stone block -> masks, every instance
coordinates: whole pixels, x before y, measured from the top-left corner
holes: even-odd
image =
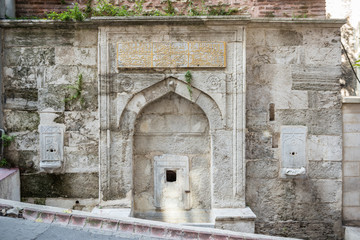
[[[38,105],[39,111],[62,112],[65,110],[65,95],[67,91],[63,86],[48,86],[47,88],[43,88],[39,89],[39,103]]]
[[[269,117],[269,113],[262,110],[247,110],[246,115],[246,126],[248,129],[257,130],[264,130],[268,128],[267,124],[268,124]]]
[[[75,173],[98,172],[98,143],[83,143],[79,142],[79,145],[71,147],[65,147],[64,150],[65,159],[64,160],[64,170],[68,173]]]
[[[342,159],[342,138],[339,136],[317,135],[309,135],[307,143],[307,156],[308,160],[318,160],[337,161],[341,161]]]
[[[77,29],[75,32],[75,36],[71,39],[74,41],[73,44],[74,46],[79,47],[96,47],[98,42],[98,32],[91,29]]]
[[[165,115],[147,115],[142,117],[137,124],[135,131],[139,133],[144,133],[142,134],[151,133],[156,134],[163,133],[190,133],[197,134],[195,133],[201,134],[201,133],[205,134],[208,130],[208,122],[206,116],[203,114],[192,114],[191,116],[187,115],[177,115],[173,114]]]
[[[21,94],[23,89],[27,90],[27,89],[31,90],[41,86],[41,85],[45,80],[46,76],[45,75],[45,66],[25,66],[17,65],[13,67],[4,67],[4,82],[6,83],[5,88],[9,90],[9,92],[13,92],[18,93],[17,95]]]
[[[15,137],[14,143],[8,146],[8,150],[25,151],[36,151],[38,150],[39,138],[39,134],[36,132],[30,132],[24,131],[26,132],[17,132],[10,134]]]
[[[40,120],[39,114],[37,112],[27,111],[19,111],[5,110],[4,113],[4,119],[5,125],[8,131],[11,132],[32,131],[37,131]]]
[[[210,140],[209,137],[205,138],[203,136],[199,136],[193,135],[193,136],[181,134],[172,134],[172,136],[164,136],[158,135],[160,136],[153,135],[145,136],[136,136],[134,139],[134,151],[141,154],[145,154],[153,151],[157,151],[165,153],[181,154],[185,153],[186,154],[201,154],[208,153],[210,144]]]
[[[248,29],[247,30],[246,38],[247,44],[247,46],[264,46],[265,44],[265,30],[260,28],[261,29],[255,28],[250,28]]]
[[[292,89],[295,90],[303,90],[326,91],[339,91],[340,85],[338,82],[341,75],[341,68],[336,66],[328,67],[323,67],[315,65],[304,65],[306,66],[300,65],[301,66],[294,65],[291,70],[293,82]]]
[[[268,46],[295,46],[302,45],[303,43],[303,35],[300,31],[283,29],[266,29],[265,32],[265,44]]]
[[[349,221],[360,220],[360,207],[343,207],[343,218],[345,221]]]
[[[4,105],[4,109],[19,110],[25,110],[36,111],[38,108],[38,102],[36,101],[29,100],[22,98],[6,98],[6,102]],[[6,93],[9,94],[9,92]],[[11,96],[11,93],[10,94]]]
[[[6,56],[5,61],[5,65],[9,67],[12,66],[27,67],[34,66],[38,67],[39,66],[51,66],[55,64],[55,51],[54,47],[12,47],[10,48],[4,49]]]
[[[341,108],[341,96],[338,91],[308,91],[309,107],[310,108],[320,109],[323,108],[333,108],[331,109],[337,108],[335,109]]]
[[[339,29],[327,28],[317,29],[319,28],[309,28],[304,31],[303,35],[304,37],[303,42],[305,46],[312,46],[322,48],[331,48],[338,47],[340,43],[340,31]]]
[[[358,187],[360,184],[360,177],[346,177],[344,176],[343,182],[344,180],[343,187],[343,191],[346,192],[351,192],[360,190],[358,188]]]
[[[309,134],[318,135],[336,135],[341,136],[342,134],[342,117],[341,110],[339,109],[322,109],[318,110],[308,110],[306,118],[309,131]]]
[[[279,169],[279,163],[278,161],[268,160],[255,160],[253,161],[248,161],[246,165],[246,176],[248,177],[265,179],[270,178],[276,178],[278,177]]]
[[[354,191],[350,192],[344,192],[343,195],[343,206],[346,207],[360,207],[360,195],[359,191]]]
[[[24,46],[26,47],[49,46],[70,45],[73,43],[74,35],[74,31],[69,29],[56,29],[56,31],[51,29],[33,28],[12,28],[7,31],[5,35],[5,40],[4,42],[6,47],[20,47]]]
[[[269,103],[274,102],[273,96],[269,90],[269,86],[253,85],[249,85],[251,84],[247,85],[246,104],[246,109],[249,110],[253,110],[267,112]]]
[[[344,163],[343,174],[344,172],[344,177],[359,177],[360,175],[360,162],[351,162],[345,161]]]
[[[322,203],[339,203],[341,202],[342,192],[342,183],[341,181],[333,180],[319,180],[313,183],[316,186],[318,193],[319,198]]]
[[[308,170],[308,176],[313,179],[341,179],[342,175],[342,163],[340,162],[336,162],[330,161],[332,162],[324,161],[309,161]]]
[[[295,90],[289,91],[287,92],[283,90],[277,91],[273,90],[274,97],[273,97],[276,110],[277,109],[307,109],[308,107],[308,95],[307,91],[299,91]]]
[[[346,133],[360,133],[360,123],[344,123],[343,126],[343,132]]]
[[[90,66],[96,66],[97,62],[97,48],[95,47],[87,47],[89,48],[81,47],[56,46],[58,47],[55,47],[55,63],[58,65],[69,65]]]
[[[268,131],[264,130],[265,131],[257,132],[247,132],[245,137],[246,143],[246,150],[245,154],[247,159],[273,159],[274,152],[273,152],[271,139],[271,135],[268,134]]]
[[[44,82],[46,88],[49,85],[74,85],[78,79],[79,75],[82,74],[82,80],[84,84],[88,83],[97,84],[98,75],[97,74],[97,70],[95,67],[81,66],[71,66],[57,65],[53,65],[55,66],[47,67],[44,71],[44,77],[45,75]],[[63,87],[66,89],[66,86]]]
[[[98,173],[66,173],[64,174],[26,174],[21,176],[21,189],[22,197],[59,197],[82,198],[98,198],[98,186],[99,184]]]
[[[344,149],[343,147],[344,155],[344,161],[360,161],[360,150],[358,146],[354,147],[348,147],[346,143],[344,141]]]
[[[305,59],[306,64],[321,65],[330,66],[334,66],[339,65],[339,63],[341,59],[341,48],[337,46],[334,46],[330,47],[323,48],[315,47],[308,47],[304,49],[305,53]]]
[[[360,145],[360,133],[344,133],[343,138],[344,136],[344,145],[348,147],[359,147]]]
[[[276,110],[275,112],[275,116],[276,122],[280,125],[299,125],[306,126],[308,122],[307,119],[307,111],[305,110],[283,109],[285,110]]]
[[[356,113],[344,113],[343,116],[343,122],[346,123],[355,123],[355,124],[360,122],[360,114]]]

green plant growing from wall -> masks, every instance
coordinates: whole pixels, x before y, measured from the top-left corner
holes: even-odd
[[[217,6],[213,6],[211,7],[207,10],[209,15],[220,16],[231,15],[236,13],[240,10],[233,8],[226,9],[222,4],[221,6],[220,2]]]
[[[0,161],[0,168],[5,168],[9,167],[9,164],[5,158],[2,158]]]
[[[136,0],[135,3],[135,14],[138,15],[143,15],[143,4],[145,0]]]
[[[165,10],[166,14],[172,16],[176,14],[176,11],[173,5],[171,0],[167,0],[167,8]]]
[[[185,80],[187,84],[187,88],[189,92],[190,96],[191,101],[192,99],[192,92],[193,94],[192,87],[192,75],[190,71],[187,71],[185,75]]]
[[[92,15],[95,16],[131,16],[135,15],[135,12],[127,9],[129,8],[125,6],[118,7],[113,5],[106,0],[99,0],[95,8],[92,8]]]
[[[47,19],[53,20],[70,21],[70,20],[77,21],[83,21],[85,18],[85,14],[80,9],[77,3],[76,2],[73,8],[68,7],[67,10],[67,11],[60,13],[55,12],[51,12],[47,14]]]
[[[14,136],[10,136],[4,133],[3,135],[2,133],[1,139],[3,146],[6,147],[10,145],[15,139],[15,137]]]
[[[357,61],[356,60],[354,66],[356,67],[360,67],[360,55],[359,58]]]
[[[2,142],[2,146],[4,147],[8,147],[15,139],[15,137],[14,136],[10,136],[6,134],[2,131],[2,134],[0,138]],[[10,165],[6,159],[7,158],[2,157],[0,161],[0,168],[5,168],[10,167]]]
[[[143,4],[144,4],[145,0],[135,0],[133,9],[126,5],[123,5],[119,7],[112,4],[107,0],[97,0],[95,6],[93,6],[93,0],[87,0],[85,7],[81,8],[76,2],[71,9],[69,6],[66,11],[60,13],[54,12],[47,13],[47,19],[51,20],[70,21],[82,21],[93,16],[155,16],[168,16],[183,15],[183,12],[177,12],[171,0],[164,1],[168,6],[162,11],[155,9],[150,9],[145,12]],[[187,15],[193,16],[220,15],[231,15],[235,13],[239,12],[239,10],[234,8],[228,8],[227,10],[223,4],[219,4],[216,6],[207,7],[204,0],[201,0],[201,6],[196,6],[192,0],[187,0],[187,3],[185,9],[183,9],[187,11]]]
[[[71,102],[79,100],[81,105],[85,104],[84,103],[84,99],[82,95],[82,92],[83,78],[81,73],[78,77],[78,79],[74,85],[67,86],[66,88],[70,90],[71,90],[70,96],[64,99],[64,103]]]

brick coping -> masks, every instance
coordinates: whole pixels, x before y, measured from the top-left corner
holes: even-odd
[[[105,217],[98,214],[47,206],[38,205],[13,201],[10,200],[0,199],[0,210],[2,209],[17,208],[22,210],[22,216],[24,219],[51,224],[56,224],[64,226],[82,229],[89,229],[111,231],[118,231],[129,234],[134,234],[167,239],[209,239],[242,240],[246,239],[257,240],[290,240],[295,238],[290,238],[276,237],[257,234],[244,233],[203,227],[196,227],[180,225],[147,220],[128,217]]]

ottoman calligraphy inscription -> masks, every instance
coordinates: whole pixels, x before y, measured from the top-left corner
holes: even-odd
[[[119,68],[185,68],[194,67],[192,68],[226,67],[226,42],[154,42],[150,43],[140,42],[120,42],[117,46],[117,64]]]

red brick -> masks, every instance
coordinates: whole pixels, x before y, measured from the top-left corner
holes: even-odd
[[[97,218],[88,217],[86,220],[86,227],[89,228],[101,229],[102,223],[102,219],[98,218]]]
[[[115,231],[118,229],[118,221],[114,220],[104,220],[102,224],[102,229],[108,230]]]
[[[167,233],[167,232],[166,228],[156,227],[151,227],[151,235],[161,237],[165,237]]]
[[[23,214],[23,218],[25,219],[32,220],[36,220],[39,214],[40,213],[36,210],[28,209],[24,209]]]
[[[134,228],[134,233],[145,235],[151,234],[150,233],[150,226],[144,225],[142,225],[136,224]]]
[[[69,220],[69,225],[80,227],[84,227],[86,223],[86,217],[80,216],[72,215],[70,221]]]
[[[131,233],[134,231],[134,225],[132,224],[127,223],[119,222],[119,226],[118,231],[126,232]]]
[[[54,213],[46,212],[41,212],[38,217],[36,221],[41,221],[45,223],[51,223],[53,222],[55,218],[55,214]]]
[[[183,234],[183,239],[191,240],[192,239],[197,240],[198,238],[198,233],[196,232],[188,231],[184,231]]]
[[[71,215],[69,214],[63,214],[57,213],[55,216],[55,218],[53,222],[54,223],[61,225],[67,225],[69,223]]]

